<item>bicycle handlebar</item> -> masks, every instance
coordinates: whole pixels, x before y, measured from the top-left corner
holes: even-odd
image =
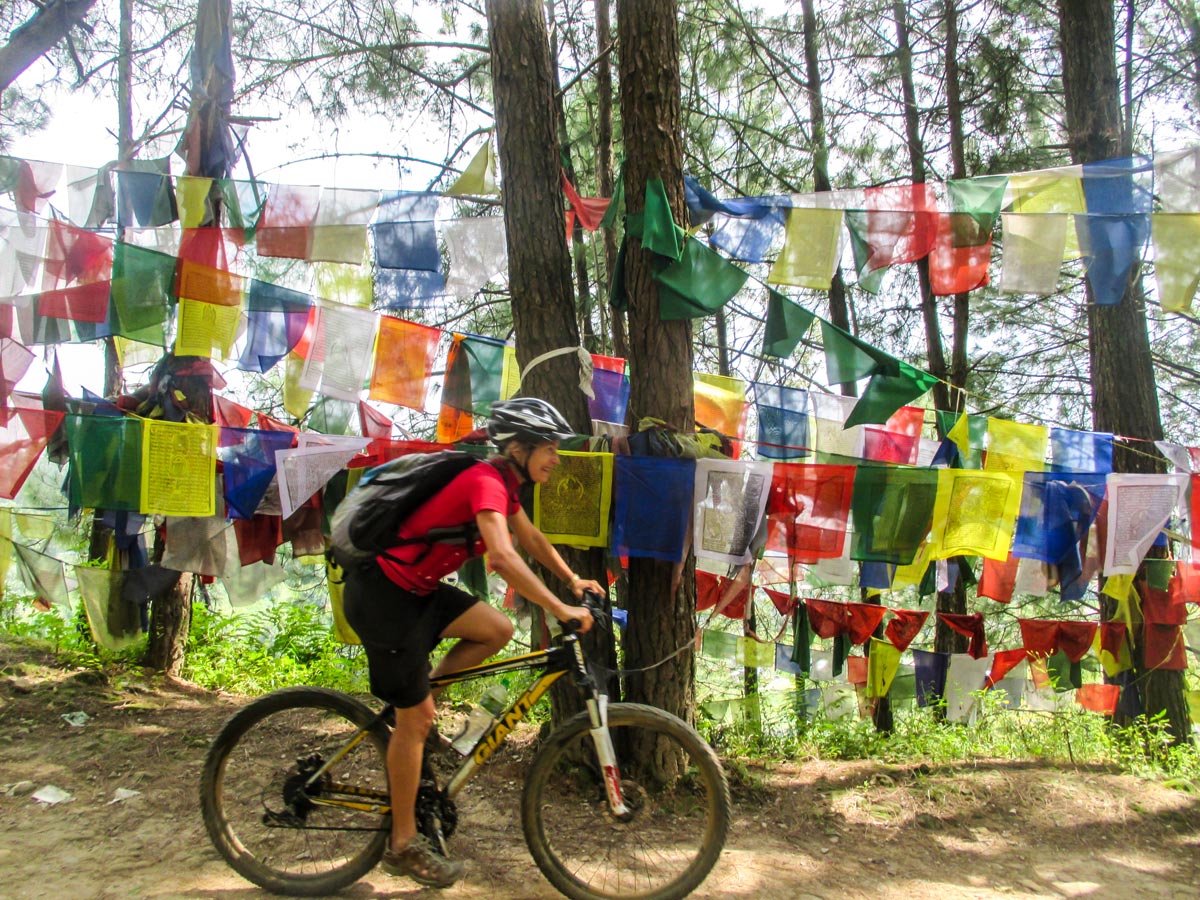
[[[607,595],[591,591],[585,591],[579,604],[585,607],[592,613],[594,623],[601,623],[608,618],[603,605]],[[581,621],[577,619],[571,619],[561,623],[562,630],[565,635],[577,633],[582,625]]]

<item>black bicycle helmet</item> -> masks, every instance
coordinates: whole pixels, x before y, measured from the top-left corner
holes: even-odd
[[[516,440],[536,445],[554,441],[561,441],[573,436],[574,432],[563,416],[552,405],[538,398],[528,397],[493,403],[486,428],[489,439],[499,448],[509,441]]]

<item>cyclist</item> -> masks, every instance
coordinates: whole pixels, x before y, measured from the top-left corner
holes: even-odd
[[[535,397],[495,403],[485,429],[499,456],[467,468],[402,524],[398,538],[426,535],[432,529],[475,523],[481,539],[470,543],[404,544],[345,574],[344,613],[366,650],[372,693],[396,707],[395,724],[386,755],[392,810],[392,834],[380,866],[390,875],[405,875],[424,885],[447,888],[461,877],[463,864],[442,857],[416,829],[414,809],[424,746],[436,716],[430,688],[429,654],[444,637],[459,639],[438,665],[434,675],[476,665],[500,651],[512,639],[513,625],[505,614],[441,579],[486,550],[493,569],[517,592],[561,621],[578,619],[586,632],[593,622],[587,607],[566,605],[536,576],[514,548],[513,537],[526,552],[567,584],[577,599],[586,591],[603,592],[598,582],[577,576],[519,506],[518,489],[523,483],[545,483],[556,465],[558,443],[574,433],[556,408]]]

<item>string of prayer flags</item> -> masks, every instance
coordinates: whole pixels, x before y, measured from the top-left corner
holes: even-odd
[[[931,557],[937,559],[963,555],[975,555],[1001,561],[1008,557],[1021,506],[1022,482],[1020,473],[941,469],[938,473],[938,484],[932,519]]]
[[[380,316],[368,396],[373,399],[413,409],[424,409],[426,396],[442,331],[430,326],[409,322],[390,316]]]
[[[653,278],[658,282],[659,314],[662,320],[697,318],[717,312],[739,292],[749,277],[748,273],[694,238],[687,237],[680,256],[664,268],[654,271]]]
[[[614,486],[614,515],[612,544],[615,555],[647,557],[673,562],[680,562],[685,555],[694,486],[694,461],[685,459],[625,456],[615,457]]]
[[[756,548],[751,544],[763,518],[772,484],[772,463],[705,458],[696,461],[693,519],[694,523],[693,546],[697,557],[715,559],[731,565],[741,565],[751,562]]]
[[[497,162],[490,136],[471,160],[458,178],[446,189],[445,194],[453,196],[482,196],[499,194],[496,178]]]
[[[1135,573],[1176,506],[1184,501],[1190,478],[1184,474],[1139,474],[1109,473],[1106,483],[1107,525],[1105,536],[1103,571],[1108,576]]]
[[[840,240],[844,211],[840,209],[800,208],[788,209],[787,228],[784,246],[775,261],[767,278],[768,284],[782,284],[828,291],[840,254]]]
[[[855,466],[815,465],[796,463],[775,463],[767,509],[767,549],[785,553],[799,562],[812,563],[818,560],[841,557],[846,543],[846,533],[856,470]]]
[[[697,424],[705,426],[732,437],[742,438],[744,432],[746,401],[746,385],[741,379],[705,373],[695,373],[693,386],[695,417]]]
[[[861,561],[874,561],[905,564],[911,562],[928,533],[937,491],[938,473],[933,470],[861,465],[856,472],[851,507],[854,536],[851,558]]]
[[[984,463],[984,469],[990,471],[1042,471],[1045,467],[1045,459],[1049,433],[1045,426],[1020,423],[993,417],[988,417],[988,449]]]
[[[174,516],[213,516],[216,509],[215,495],[216,457],[219,430],[216,426],[143,419],[140,423],[142,429],[141,452],[141,500],[138,512]]]
[[[782,386],[754,383],[753,387],[758,415],[758,455],[763,458],[781,460],[803,458],[809,455],[808,394],[806,390]]]
[[[816,315],[775,290],[768,288],[768,301],[762,350],[764,354],[782,358],[790,356],[809,329]]]
[[[548,481],[534,488],[534,522],[552,543],[581,547],[607,547],[609,543],[609,525],[614,473],[613,455],[608,453],[589,453],[559,451],[560,464],[553,470]]]

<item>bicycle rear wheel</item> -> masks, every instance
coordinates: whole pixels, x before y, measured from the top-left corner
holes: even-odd
[[[618,703],[608,707],[609,728],[617,755],[625,801],[632,813],[622,821],[611,815],[585,712],[552,734],[531,765],[522,801],[522,822],[527,844],[537,865],[556,888],[572,900],[680,900],[702,883],[721,853],[729,826],[730,800],[726,777],[714,752],[693,729],[674,716],[651,706]]]
[[[363,806],[387,806],[386,751],[388,732],[379,723],[312,785],[304,787],[314,773],[376,717],[365,705],[341,693],[315,688],[289,688],[269,694],[238,711],[218,733],[205,759],[200,788],[203,819],[215,847],[235,870],[255,884],[277,893],[301,896],[324,896],[354,882],[375,866],[386,846],[391,814],[323,804],[329,801],[358,803]]]

